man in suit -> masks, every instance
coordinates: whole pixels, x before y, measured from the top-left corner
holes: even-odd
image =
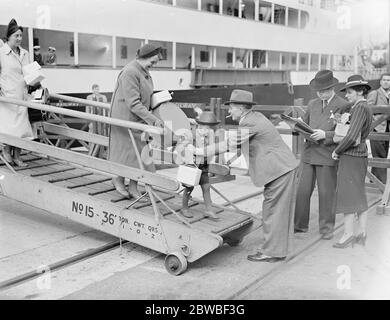
[[[367,99],[367,104],[373,106],[385,105],[389,105],[390,81],[390,73],[386,73],[381,75],[380,82],[380,88],[372,91],[368,94]],[[389,141],[375,141],[371,140],[370,143],[372,155],[374,157],[383,158],[387,158],[388,151],[389,147]],[[382,183],[386,183],[387,173],[387,168],[377,168],[373,167],[371,171]],[[375,127],[374,131],[382,133],[389,132],[389,121],[384,121]],[[373,117],[375,120],[383,116],[381,115],[377,115]]]
[[[317,94],[318,98],[311,100],[305,113],[302,120],[314,129],[314,133],[310,137],[313,141],[305,140],[304,147],[301,158],[300,173],[296,202],[294,223],[295,227],[295,232],[308,232],[310,213],[310,200],[316,181],[318,187],[319,209],[319,230],[323,239],[328,240],[332,239],[335,221],[334,203],[336,191],[337,171],[336,162],[332,157],[332,153],[336,146],[333,141],[335,125],[332,119],[330,119],[331,114],[348,107],[350,103],[335,94],[334,88],[338,82],[331,70],[321,70],[316,74],[314,79],[310,82],[310,86]]]
[[[236,137],[229,135],[228,141],[223,141],[217,144],[211,145],[206,148],[196,148],[194,154],[211,156],[213,154],[219,154],[235,148],[241,145],[241,150],[249,164],[249,172],[252,182],[259,187],[264,186],[264,198],[262,211],[264,242],[258,252],[248,256],[248,261],[275,262],[285,259],[288,253],[289,240],[292,230],[295,193],[294,195],[296,170],[299,163],[289,148],[284,142],[274,125],[261,113],[252,111],[254,103],[252,92],[241,90],[233,90],[229,101],[225,103],[229,108],[229,112],[233,120],[239,122],[239,129]]]

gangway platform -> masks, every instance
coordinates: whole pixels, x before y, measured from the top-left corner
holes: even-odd
[[[0,134],[0,143],[7,144],[24,149],[22,160],[29,166],[25,167],[12,167],[7,163],[0,161],[0,194],[35,207],[60,215],[90,227],[151,249],[166,254],[165,265],[168,272],[175,275],[182,274],[187,268],[187,262],[194,262],[224,244],[237,245],[255,224],[252,216],[239,210],[213,205],[220,219],[213,220],[203,215],[204,206],[202,202],[191,201],[190,205],[194,218],[185,218],[179,214],[182,203],[178,182],[174,179],[162,175],[124,166],[105,160],[63,149],[54,146]],[[112,177],[121,173],[128,178],[137,179],[145,190],[144,197],[147,201],[141,202],[121,196],[115,189],[111,182]],[[96,121],[109,122],[106,117],[94,116]],[[129,122],[120,124],[131,128],[132,124]],[[63,112],[58,107],[51,111]],[[36,109],[43,107],[32,104]],[[81,113],[73,110],[73,114]]]

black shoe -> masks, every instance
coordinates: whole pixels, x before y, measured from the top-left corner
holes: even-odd
[[[300,229],[298,228],[294,228],[294,233],[305,233],[308,231],[306,230]]]
[[[277,262],[282,261],[286,258],[284,257],[272,257],[264,255],[260,252],[257,253],[252,255],[248,255],[247,258],[247,259],[254,262]]]
[[[338,248],[342,249],[347,248],[350,244],[352,247],[353,248],[355,240],[355,236],[353,235],[352,235],[343,242],[339,242],[334,244],[333,246],[334,248]]]
[[[321,239],[327,240],[331,240],[333,237],[333,233],[331,232],[323,234],[322,233]]]

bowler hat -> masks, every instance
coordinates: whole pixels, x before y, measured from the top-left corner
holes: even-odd
[[[210,111],[204,111],[204,113],[203,111],[197,120],[196,118],[197,123],[199,124],[212,125],[216,125],[220,123],[219,119],[218,121],[214,113]]]
[[[358,86],[365,86],[369,91],[371,88],[371,87],[368,83],[368,81],[364,80],[364,78],[360,75],[356,75],[358,74],[350,76],[347,80],[347,82],[340,90],[340,91],[344,91],[348,88],[350,88]]]
[[[23,28],[19,26],[18,25],[15,19],[12,19],[9,23],[7,28],[6,37],[8,38],[17,31],[20,30],[23,32]]]
[[[315,76],[315,78],[311,80],[309,85],[313,90],[317,91],[322,90],[329,89],[337,85],[339,81],[333,76],[333,72],[330,70],[320,70]]]
[[[161,51],[162,47],[151,44],[147,43],[149,44],[146,44],[139,49],[138,49],[137,53],[137,57],[140,58],[148,58],[156,55],[161,53]]]
[[[223,104],[227,105],[232,103],[243,104],[251,106],[256,104],[257,103],[253,101],[253,94],[252,92],[238,89],[236,89],[232,91],[230,98],[231,99]]]

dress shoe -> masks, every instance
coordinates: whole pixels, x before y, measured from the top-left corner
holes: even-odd
[[[26,163],[19,159],[13,159],[13,162],[19,167],[27,167],[28,165]]]
[[[181,209],[180,212],[184,217],[188,218],[192,218],[194,217],[190,210],[188,209]]]
[[[285,257],[275,257],[267,256],[263,254],[260,252],[257,253],[252,255],[248,255],[247,258],[249,260],[255,262],[277,262],[285,260]]]
[[[119,182],[117,179],[113,178],[112,180],[112,184],[113,184],[117,192],[121,194],[123,196],[129,198],[129,193],[126,189],[124,184]]]
[[[355,237],[355,243],[357,244],[361,244],[359,245],[365,246],[365,242],[366,242],[367,235],[363,233],[361,233]]]
[[[339,242],[334,244],[333,247],[336,248],[340,248],[342,249],[348,247],[350,244],[353,247],[355,240],[355,239],[354,235],[352,235],[343,242]]]
[[[322,234],[321,239],[326,240],[331,240],[333,237],[333,233],[329,232],[331,233],[328,233]]]
[[[204,217],[210,218],[214,220],[219,220],[219,217],[216,215],[217,214],[210,209],[208,209],[204,211],[203,214]]]

